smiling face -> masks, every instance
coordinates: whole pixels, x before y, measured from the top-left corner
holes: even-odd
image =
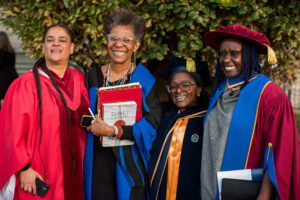
[[[189,107],[197,102],[197,96],[200,96],[201,91],[201,87],[197,86],[194,80],[190,75],[185,72],[179,72],[175,74],[174,74],[171,81],[169,85],[169,90],[170,96],[174,104],[182,111],[186,110]]]
[[[226,38],[221,42],[220,46],[219,55],[219,60],[221,68],[224,73],[225,76],[229,78],[234,78],[241,75],[242,71],[242,53],[241,55],[242,47],[242,43],[240,40],[231,38]]]
[[[128,65],[131,60],[131,57],[133,53],[137,51],[140,45],[140,42],[135,41],[135,36],[133,32],[133,28],[130,26],[115,25],[111,30],[110,35],[117,36],[117,41],[107,40],[108,44],[107,43],[108,53],[109,55],[112,63],[119,64],[124,64]],[[124,38],[130,38],[134,39],[130,42],[125,42],[121,40]]]
[[[47,65],[49,65],[65,63],[67,64],[69,59],[70,54],[72,54],[74,50],[74,43],[71,42],[71,38],[70,37],[64,28],[57,26],[56,26],[49,29],[45,37],[45,39],[43,45],[43,52]]]

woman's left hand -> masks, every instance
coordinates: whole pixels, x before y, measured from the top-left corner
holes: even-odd
[[[111,126],[107,125],[107,123],[106,122],[102,120],[101,116],[97,115],[96,118],[97,118],[95,122],[91,125],[87,127],[87,130],[91,131],[94,135],[99,136],[113,136],[114,134],[114,128]]]
[[[43,177],[36,171],[30,167],[28,167],[30,168],[24,171],[20,171],[20,187],[26,192],[31,194],[36,195],[36,178],[38,178],[43,181],[44,181]]]
[[[271,198],[273,190],[273,186],[271,181],[268,175],[268,168],[265,172],[265,173],[262,183],[261,189],[259,194],[257,198],[255,199],[258,200],[269,200]]]

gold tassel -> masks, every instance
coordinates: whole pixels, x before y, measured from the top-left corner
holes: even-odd
[[[268,63],[271,64],[276,64],[277,62],[277,60],[276,55],[274,51],[270,46],[266,45],[265,46],[267,47],[268,53]]]
[[[196,70],[195,61],[191,58],[187,58],[186,63],[186,70],[189,72],[196,72]]]

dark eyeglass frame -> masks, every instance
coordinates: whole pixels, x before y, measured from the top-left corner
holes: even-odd
[[[108,34],[107,37],[108,42],[115,43],[119,41],[119,40],[124,44],[128,45],[132,43],[132,41],[136,40],[135,39],[130,37],[124,36],[125,37],[120,37],[116,35],[112,34]]]
[[[166,87],[169,93],[173,93],[177,91],[180,86],[181,90],[186,91],[188,91],[190,89],[192,85],[196,85],[196,82],[194,81],[184,81],[179,84],[174,84],[166,85]]]
[[[229,55],[231,59],[237,59],[240,54],[241,54],[242,50],[232,50],[230,51],[219,51],[217,52],[217,56],[219,59],[223,59],[227,57]]]

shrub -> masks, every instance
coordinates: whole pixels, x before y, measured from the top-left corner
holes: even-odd
[[[215,57],[214,51],[203,43],[202,37],[206,31],[213,30],[220,26],[238,23],[266,34],[270,40],[273,48],[277,55],[279,63],[275,66],[268,65],[265,59],[262,59],[263,69],[265,73],[277,80],[289,76],[296,78],[295,70],[297,66],[296,60],[299,60],[300,46],[299,16],[300,10],[300,5],[299,1],[288,0],[274,1],[267,0],[255,1],[228,0],[130,0],[26,0],[8,0],[0,2],[0,7],[2,7],[1,22],[15,32],[23,42],[23,48],[29,50],[29,55],[36,57],[41,56],[41,45],[42,33],[46,27],[54,23],[62,22],[66,24],[75,32],[76,50],[71,59],[74,65],[85,70],[94,65],[99,65],[107,62],[106,55],[107,54],[105,40],[103,36],[103,17],[114,9],[121,7],[131,8],[144,18],[146,22],[147,30],[142,48],[137,55],[141,62],[146,64],[154,74],[159,74],[172,55],[195,57],[209,61],[213,73]]]

